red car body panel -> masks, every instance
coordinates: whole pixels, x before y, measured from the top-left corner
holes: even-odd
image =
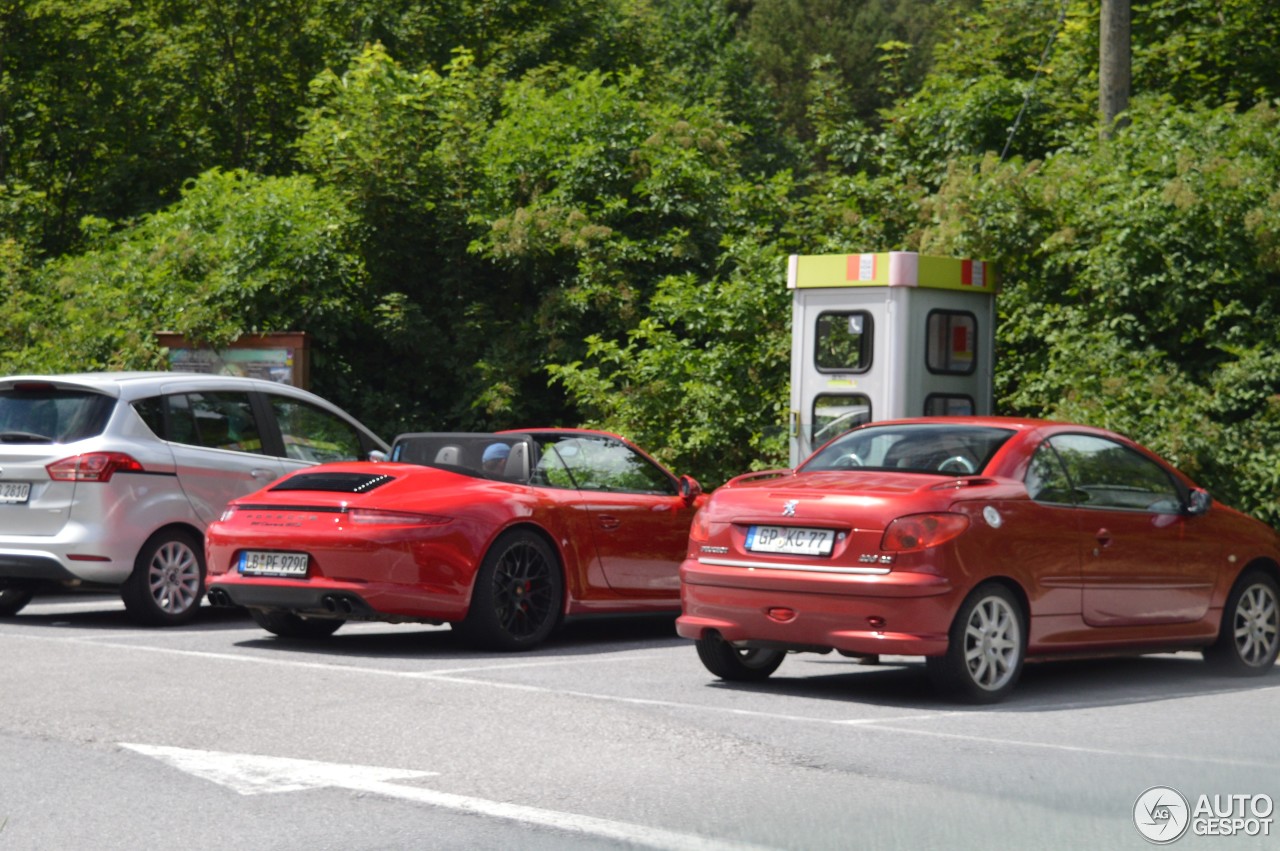
[[[1218,636],[1225,598],[1243,569],[1257,565],[1274,573],[1280,561],[1280,542],[1272,528],[1215,501],[1203,514],[1182,509],[1122,510],[1052,504],[1030,498],[1026,481],[1033,453],[1049,438],[1102,438],[1159,466],[1186,500],[1196,485],[1147,450],[1116,434],[1078,425],[996,417],[876,423],[862,428],[924,425],[999,429],[1010,434],[980,467],[964,474],[865,468],[808,471],[823,449],[795,470],[741,476],[715,491],[696,519],[681,572],[683,613],[676,623],[679,635],[699,640],[714,631],[734,646],[938,657],[947,651],[949,630],[964,599],[982,582],[997,581],[1013,590],[1027,616],[1027,657],[1206,646]],[[885,531],[896,517],[932,514],[961,515],[968,520],[964,532],[937,546],[897,553],[881,549]],[[828,556],[764,554],[747,549],[749,530],[763,525],[835,530],[836,540]]]
[[[540,429],[522,432],[542,439],[571,438],[615,440],[655,469],[658,481],[669,478],[672,493],[600,492],[489,479],[444,468],[392,462],[352,462],[320,465],[284,478],[229,505],[225,518],[211,525],[205,539],[210,592],[239,605],[324,616],[326,599],[337,595],[355,607],[339,614],[357,620],[455,622],[467,616],[479,565],[495,540],[510,529],[534,531],[553,549],[565,581],[562,614],[672,612],[679,610],[678,567],[686,546],[691,518],[705,499],[691,479],[693,492],[680,495],[679,480],[638,448],[614,434],[576,429]],[[246,575],[237,568],[245,551],[307,554],[306,577]],[[281,488],[297,477],[317,474],[389,479],[361,493]],[[426,519],[420,523],[353,523],[354,511],[395,512]]]

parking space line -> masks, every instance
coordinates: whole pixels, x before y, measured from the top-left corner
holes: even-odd
[[[22,609],[25,615],[38,614],[47,617],[55,616],[67,610],[82,611],[100,611],[104,613],[112,613],[124,610],[123,602],[116,600],[112,601],[94,600],[74,602],[54,602],[42,603],[34,600]]]
[[[868,726],[888,732],[985,744],[1049,750],[1061,752],[1139,759],[1149,759],[1210,764],[1229,767],[1274,769],[1274,761],[1222,758],[1206,756],[1192,756],[1144,751],[1129,751],[1001,738],[979,736],[930,730],[899,727],[880,721],[872,721]]]
[[[339,671],[401,679],[441,682],[468,686],[581,698],[603,702],[812,724],[851,727],[908,735],[942,738],[987,744],[1140,759],[1148,759],[1270,769],[1273,763],[1261,761],[1117,750],[1021,740],[984,737],[899,726],[903,722],[926,721],[973,714],[973,710],[963,710],[917,713],[895,717],[833,719],[649,698],[638,698],[489,680],[443,672],[423,671],[400,671],[382,668],[269,658],[251,655],[190,650],[75,638],[0,632],[0,639],[57,641],[107,648],[333,672]],[[507,669],[550,664],[550,662],[494,665],[466,669],[474,675],[487,670]],[[1258,691],[1275,690],[1280,686],[1268,686]],[[1168,695],[1172,698],[1195,695]]]
[[[585,657],[540,659],[536,661],[530,661],[471,666],[461,668],[443,669],[426,672],[419,672],[419,676],[453,676],[469,674],[480,674],[491,671],[529,669],[543,667],[554,667],[578,664],[598,664],[604,661],[619,661],[618,657],[612,656],[607,660],[597,657]],[[629,653],[624,660],[645,659],[665,655],[665,651],[649,651],[642,653]]]

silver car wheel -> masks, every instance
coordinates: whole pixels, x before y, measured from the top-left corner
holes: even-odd
[[[995,691],[1005,686],[1017,673],[1021,647],[1021,631],[1018,617],[1009,602],[999,596],[990,596],[981,600],[973,609],[965,626],[963,658],[969,675],[974,684],[986,690]]]
[[[30,589],[21,587],[0,587],[0,617],[8,617],[16,614],[31,600],[33,593]]]
[[[1275,590],[1270,586],[1260,583],[1248,588],[1241,597],[1235,611],[1233,636],[1239,656],[1244,663],[1253,666],[1261,665],[1268,659],[1275,656],[1277,642],[1280,638],[1280,609]]]
[[[173,540],[166,543],[157,549],[148,564],[148,584],[151,595],[159,609],[168,614],[180,614],[186,612],[198,601],[201,585],[201,571],[199,561],[192,549],[182,541]]]

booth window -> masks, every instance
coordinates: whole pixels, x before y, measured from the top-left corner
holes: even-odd
[[[873,325],[871,315],[864,311],[824,312],[817,317],[815,340],[815,365],[821,371],[864,372],[871,367]]]
[[[937,374],[954,374],[967,375],[973,373],[976,367],[977,320],[973,313],[955,311],[933,310],[927,317],[927,342],[926,363],[930,372]]]
[[[955,394],[935,394],[927,395],[924,404],[923,416],[971,416],[975,414],[976,408],[973,398],[967,395]]]
[[[871,420],[871,401],[868,396],[861,394],[819,394],[814,399],[811,414],[811,434],[810,445],[816,448],[831,439]]]

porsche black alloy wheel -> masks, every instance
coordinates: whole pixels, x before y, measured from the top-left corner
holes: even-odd
[[[564,580],[558,560],[547,543],[536,533],[518,530],[501,536],[486,555],[477,573],[476,582],[467,616],[457,628],[469,643],[492,650],[524,650],[537,645],[547,638],[559,622],[563,597]]]

